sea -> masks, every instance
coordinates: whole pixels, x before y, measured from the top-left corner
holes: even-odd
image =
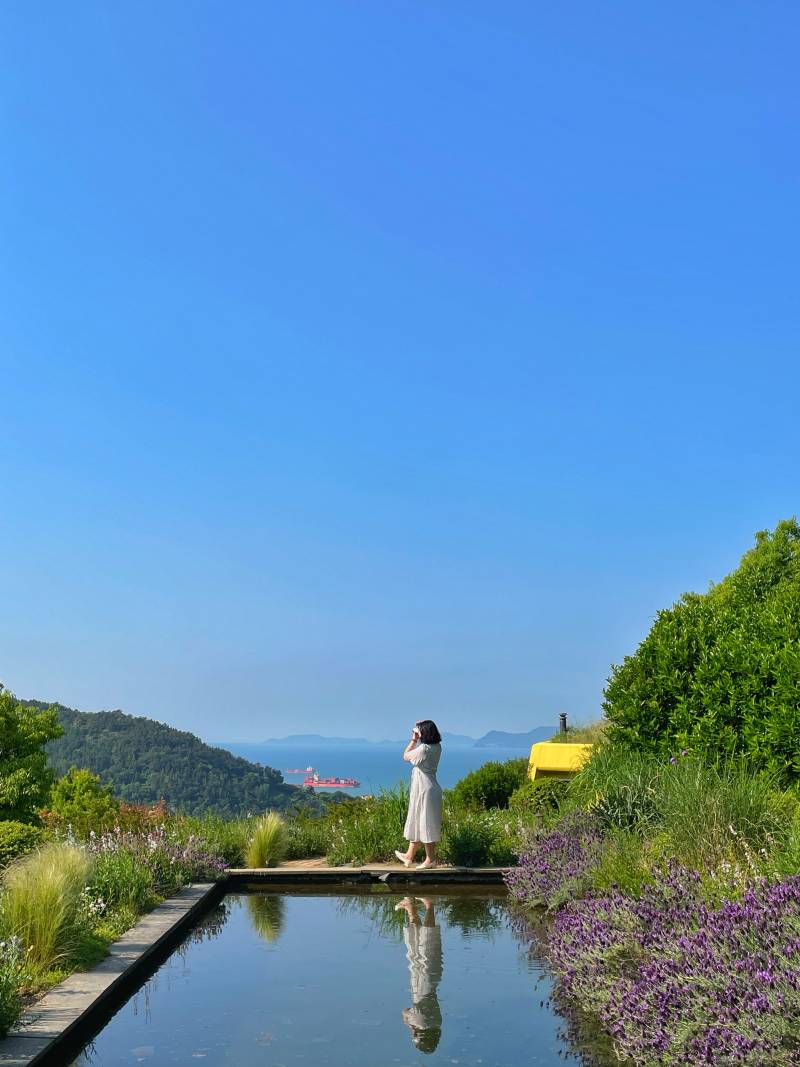
[[[272,747],[268,744],[216,742],[216,745],[248,760],[273,767],[281,771],[287,783],[303,785],[303,775],[289,775],[286,770],[311,766],[322,776],[358,779],[359,787],[342,790],[350,795],[376,794],[402,781],[408,781],[411,767],[402,760],[403,744],[351,743],[315,745],[311,744],[295,745],[282,743]],[[529,748],[477,747],[444,744],[437,777],[443,788],[450,788],[466,774],[490,761],[502,761],[514,758],[528,758]]]

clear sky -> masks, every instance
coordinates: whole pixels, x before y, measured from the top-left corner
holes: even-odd
[[[402,737],[410,718],[433,714],[447,730],[515,729],[597,714],[610,664],[634,649],[658,608],[730,571],[757,531],[800,511],[798,250],[800,246],[799,11],[795,2],[547,3],[152,2],[40,4],[8,0],[0,10],[1,210],[0,678],[19,695],[148,715],[216,739],[256,739],[302,731]]]

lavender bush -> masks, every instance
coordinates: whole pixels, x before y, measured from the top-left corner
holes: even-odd
[[[700,875],[672,863],[655,885],[645,886],[639,899],[616,892],[574,901],[557,913],[545,935],[545,951],[557,979],[556,998],[566,1014],[575,1017],[590,1013],[611,1040],[618,1058],[639,1065],[694,1065],[699,1064],[789,1067],[800,1063],[800,876],[771,884],[764,879],[751,886],[740,899],[709,908]]]
[[[208,852],[203,842],[192,835],[181,841],[163,825],[144,832],[125,831],[119,828],[99,835],[91,833],[87,845],[89,852],[97,858],[94,887],[99,896],[111,903],[127,903],[139,908],[143,907],[147,894],[166,896],[192,881],[214,880],[228,866],[222,857]]]
[[[553,907],[586,888],[587,878],[602,856],[603,838],[597,821],[593,815],[580,811],[574,811],[565,816],[551,829],[530,831],[520,856],[518,866],[508,873],[506,880],[512,898],[521,904]]]

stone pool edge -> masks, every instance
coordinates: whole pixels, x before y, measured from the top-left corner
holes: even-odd
[[[419,885],[441,888],[451,886],[502,886],[507,868],[437,868],[425,871],[377,865],[348,868],[334,867],[231,869],[215,883],[199,883],[187,886],[146,915],[109,948],[107,956],[92,970],[75,972],[53,988],[27,1010],[5,1039],[0,1039],[0,1067],[63,1067],[96,1032],[99,1015],[114,1013],[179,942],[195,921],[229,893],[238,889],[274,887],[278,889],[318,887],[380,885],[390,886]]]
[[[148,913],[109,948],[108,954],[98,965],[87,971],[75,972],[50,990],[24,1013],[21,1019],[0,1042],[0,1067],[62,1067],[94,1033],[99,1013],[113,1012],[139,987],[146,971],[166,957],[196,920],[223,897],[227,890],[227,879],[212,883],[198,883],[186,887]]]

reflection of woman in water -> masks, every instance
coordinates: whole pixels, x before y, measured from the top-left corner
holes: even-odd
[[[403,1020],[410,1030],[414,1044],[422,1053],[432,1053],[437,1049],[441,1035],[442,1017],[437,995],[437,988],[442,976],[442,956],[441,929],[436,924],[433,904],[429,898],[418,898],[425,907],[425,915],[421,921],[413,898],[407,897],[395,907],[406,911],[408,921],[404,928],[404,936],[409,964],[412,1006],[403,1010]]]

